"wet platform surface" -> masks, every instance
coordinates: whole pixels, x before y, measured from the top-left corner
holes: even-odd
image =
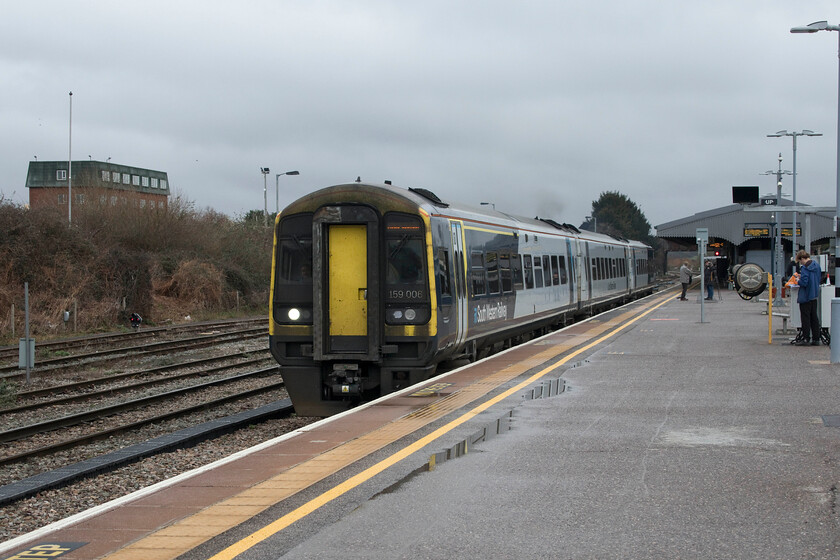
[[[765,306],[724,291],[720,300],[705,303],[705,323],[700,323],[700,307],[695,297],[683,302],[662,294],[571,328],[435,381],[432,391],[404,394],[299,433],[297,445],[279,442],[76,523],[37,535],[2,555],[45,544],[86,542],[61,558],[320,558],[835,558],[840,555],[837,498],[840,431],[823,420],[840,414],[840,366],[829,364],[829,347],[791,347],[788,337],[775,335],[769,345]],[[563,380],[536,400],[522,397],[557,377]]]

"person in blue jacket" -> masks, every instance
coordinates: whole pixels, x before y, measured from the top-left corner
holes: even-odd
[[[810,258],[809,252],[800,249],[795,256],[800,266],[800,276],[798,282],[799,289],[797,301],[800,307],[801,323],[801,338],[795,342],[795,345],[802,346],[810,345],[819,346],[821,328],[818,313],[818,301],[821,272],[819,264]]]

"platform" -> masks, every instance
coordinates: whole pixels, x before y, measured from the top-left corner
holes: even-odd
[[[85,542],[60,558],[238,558],[242,559],[295,558],[835,558],[840,556],[836,504],[840,451],[840,367],[830,364],[828,347],[795,347],[778,334],[768,344],[768,318],[761,303],[743,301],[731,292],[705,305],[705,323],[701,323],[696,289],[685,303],[662,294],[552,335],[431,383],[429,390],[403,394],[314,427],[304,435],[311,459],[284,453],[278,441],[223,468],[197,474],[76,523],[22,539],[1,558],[37,545]],[[181,511],[173,522],[160,519],[166,502]]]

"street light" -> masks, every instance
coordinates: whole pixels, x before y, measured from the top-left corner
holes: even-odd
[[[267,219],[268,214],[267,209],[267,176],[270,172],[270,169],[268,167],[262,168],[261,166],[260,170],[264,177],[264,224],[267,228],[268,222],[268,217]]]
[[[837,257],[840,250],[840,228],[837,223],[840,219],[840,64],[838,64],[838,100],[837,125],[836,185],[836,203],[834,221],[835,238],[834,269],[835,297],[831,304],[832,313],[831,326],[835,327],[835,321],[840,326],[840,318],[836,317],[835,304],[840,293],[838,286],[838,272],[840,272],[840,258]],[[790,28],[790,33],[813,33],[824,30],[840,32],[840,25],[829,25],[827,21],[820,21],[804,26]],[[840,337],[835,336],[832,340],[830,358],[830,363],[840,363]],[[840,33],[838,33],[838,54],[840,57]],[[840,310],[840,304],[836,307]]]
[[[797,178],[796,163],[797,136],[822,136],[821,132],[820,134],[804,128],[801,132],[782,130],[772,134],[768,134],[767,137],[774,137],[791,136],[793,140],[793,205],[795,209],[797,204],[796,187],[796,176]],[[797,213],[794,209],[793,215],[792,232],[792,253],[795,255],[798,250],[796,229],[797,225]],[[806,247],[806,250],[810,251],[810,247]]]
[[[480,202],[480,205],[484,206],[489,205],[495,210],[495,204],[490,202]]]
[[[594,222],[593,223],[593,233],[597,233],[597,219],[594,215],[592,216],[587,216],[584,218],[588,221]]]
[[[279,213],[279,177],[283,175],[295,175],[293,176],[299,175],[299,171],[295,170],[296,171],[289,171],[282,173],[276,174],[276,214]]]

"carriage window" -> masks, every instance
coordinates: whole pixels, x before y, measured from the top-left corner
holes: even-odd
[[[500,294],[500,285],[497,253],[493,252],[488,252],[486,255],[486,266],[487,274],[488,292],[491,294]]]
[[[524,283],[522,271],[522,265],[520,255],[516,254],[512,254],[511,259],[513,282],[513,288],[516,290],[520,290],[524,289]]]
[[[558,266],[558,258],[556,255],[552,255],[551,258],[552,282],[552,285],[560,285],[560,274]]]
[[[543,283],[542,260],[539,256],[535,256],[533,262],[534,268],[534,272],[535,288],[543,288]]]
[[[512,291],[512,284],[511,267],[510,256],[503,252],[499,257],[499,262],[502,292],[509,293]]]
[[[437,281],[440,291],[442,297],[447,297],[451,296],[450,276],[449,270],[448,251],[441,248],[438,250],[436,266]]]
[[[559,256],[559,270],[560,282],[564,285],[568,283],[568,278],[566,268],[566,263],[565,256]]]
[[[471,253],[471,266],[470,277],[472,293],[475,296],[486,294],[486,283],[485,276],[484,253],[475,251]]]
[[[551,286],[552,284],[551,274],[550,259],[548,255],[545,255],[542,257],[543,261],[543,267],[545,282],[545,286]]]
[[[527,289],[534,289],[533,273],[532,264],[532,259],[531,255],[524,255],[524,277],[525,285]]]

